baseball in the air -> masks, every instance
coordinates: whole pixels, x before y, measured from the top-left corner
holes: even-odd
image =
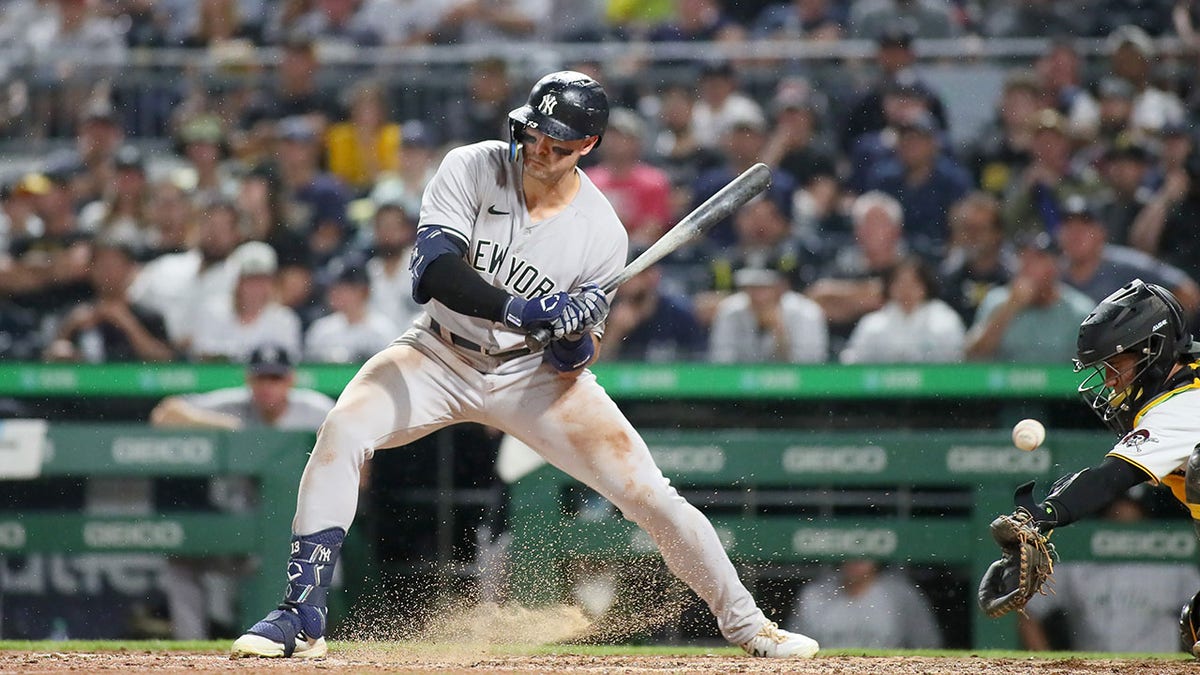
[[[1015,447],[1025,451],[1032,451],[1038,448],[1045,440],[1046,431],[1044,425],[1040,422],[1034,419],[1023,419],[1014,426],[1012,432],[1012,440]]]

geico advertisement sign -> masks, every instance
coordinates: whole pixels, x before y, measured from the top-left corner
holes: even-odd
[[[853,474],[866,473],[871,474],[884,472],[889,464],[886,449],[872,446],[831,447],[797,446],[785,449],[782,458],[782,466],[785,471],[791,473],[838,473]]]
[[[144,437],[117,437],[112,444],[112,459],[119,464],[190,465],[203,465],[213,463],[215,456],[215,445],[211,438],[197,436],[148,436]]]
[[[116,549],[121,548],[144,549],[168,549],[181,547],[185,538],[184,529],[180,523],[173,521],[108,521],[85,523],[82,530],[83,540],[87,547],[97,549]]]
[[[1051,465],[1051,454],[1045,447],[1031,453],[1004,446],[955,446],[950,448],[946,456],[946,466],[949,473],[988,474],[1017,474],[1040,473],[1047,471]]]
[[[1191,531],[1130,531],[1098,530],[1091,535],[1090,548],[1093,556],[1102,558],[1121,557],[1191,560],[1195,554],[1197,546],[1195,534]]]
[[[16,550],[24,547],[27,539],[25,529],[21,523],[13,521],[0,522],[0,549],[7,550]]]
[[[889,555],[895,552],[898,544],[898,536],[895,531],[883,528],[839,529],[802,528],[795,531],[792,537],[792,547],[795,553],[803,554]]]
[[[722,448],[715,446],[668,446],[664,447],[654,447],[650,450],[657,466],[665,473],[697,473],[710,474],[720,472],[725,466],[726,457]]]

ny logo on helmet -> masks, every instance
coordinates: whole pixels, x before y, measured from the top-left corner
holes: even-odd
[[[549,116],[553,114],[554,109],[558,103],[557,99],[551,94],[546,94],[542,99],[538,106],[538,109],[541,113]]]

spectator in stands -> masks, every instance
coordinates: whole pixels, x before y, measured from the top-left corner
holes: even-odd
[[[607,197],[629,233],[630,243],[648,245],[654,242],[673,224],[669,178],[664,171],[642,160],[645,126],[638,114],[629,109],[617,108],[611,112],[603,144],[599,151],[601,162],[587,171],[588,176]]]
[[[768,4],[759,12],[753,24],[752,34],[755,39],[790,39],[811,42],[837,41],[843,38],[845,17],[841,3],[835,3],[828,0],[791,0]]]
[[[88,267],[91,257],[91,236],[79,229],[70,187],[75,171],[72,167],[55,167],[44,174],[28,178],[38,184],[37,213],[42,223],[42,231],[14,239],[10,244],[7,264],[0,268],[0,292],[9,296],[19,305],[35,312],[43,319],[53,321],[58,312],[89,296]]]
[[[915,38],[940,39],[955,37],[959,32],[959,27],[948,2],[936,0],[857,0],[851,8],[849,23],[852,36],[861,39],[877,39],[893,26],[902,25],[910,28]]]
[[[722,159],[719,152],[714,149],[703,146],[697,136],[693,122],[696,99],[694,93],[687,84],[668,84],[660,92],[657,98],[659,114],[655,122],[655,134],[650,149],[653,161],[661,166],[670,176],[673,185],[691,184],[702,171],[719,165]]]
[[[880,309],[865,315],[857,322],[840,357],[841,363],[907,363],[958,362],[962,360],[965,329],[961,318],[951,307],[937,297],[938,289],[932,268],[922,258],[910,256],[891,268],[883,279],[887,303]]]
[[[349,234],[349,222],[346,210],[352,193],[340,179],[321,169],[321,146],[318,131],[309,118],[296,116],[279,121],[279,174],[282,193],[282,214],[289,229],[303,237],[313,261],[317,265],[325,264],[344,250]]]
[[[236,261],[229,258],[243,239],[238,208],[227,202],[219,202],[200,209],[197,215],[196,244],[186,251],[159,256],[142,267],[129,289],[129,300],[159,312],[164,316],[171,341],[182,352],[186,352],[191,341],[199,309],[207,302],[231,297],[238,272]]]
[[[520,104],[521,94],[514,86],[506,62],[498,58],[485,58],[472,62],[469,66],[467,89],[463,96],[447,106],[440,138],[449,140],[451,145],[497,139],[508,139],[508,113]]]
[[[163,255],[184,252],[192,242],[195,231],[195,216],[196,212],[186,191],[169,178],[154,183],[150,190],[150,200],[148,206],[148,216],[151,229],[149,248],[143,252],[143,260],[148,261]]]
[[[1112,74],[1129,82],[1134,91],[1131,118],[1131,124],[1135,130],[1154,132],[1167,124],[1183,121],[1185,112],[1183,104],[1175,94],[1160,88],[1154,83],[1152,70],[1157,55],[1153,41],[1142,28],[1134,25],[1123,25],[1113,30],[1107,37]]]
[[[1004,3],[989,3],[987,11],[981,23],[985,36],[998,38],[1047,37],[1054,38],[1066,35],[1085,35],[1084,29],[1089,19],[1085,12],[1079,12],[1077,4],[1048,0],[1014,0]]]
[[[777,270],[769,267],[747,268],[736,271],[734,281],[738,291],[718,304],[709,336],[709,360],[716,363],[818,363],[828,359],[828,332],[824,314],[817,304],[799,293],[789,289],[786,278]]]
[[[721,166],[706,171],[698,177],[692,190],[693,208],[697,207],[742,173],[759,161],[767,139],[767,123],[761,112],[746,112],[740,116],[729,118],[729,127],[722,137],[726,160]],[[796,188],[794,179],[787,173],[775,167],[771,171],[771,184],[764,196],[775,201],[785,218],[790,219],[793,194]],[[714,225],[706,234],[706,240],[719,247],[732,246],[737,236],[730,217]]]
[[[224,162],[228,153],[223,124],[220,118],[213,114],[201,114],[187,120],[181,125],[179,139],[190,176],[187,183],[191,197],[197,204],[236,199],[239,191],[239,183],[230,166]]]
[[[337,116],[339,106],[335,97],[322,88],[321,67],[314,38],[300,33],[291,33],[281,45],[282,53],[275,79],[271,80],[269,86],[256,89],[252,100],[246,107],[237,127],[253,137],[269,137],[277,120],[300,116],[307,117],[317,133],[323,132],[328,123]]]
[[[1161,183],[1171,172],[1184,170],[1186,160],[1192,153],[1196,145],[1191,126],[1187,123],[1166,124],[1159,132],[1158,136],[1159,144],[1157,161],[1153,169],[1155,187],[1161,187]]]
[[[897,85],[923,96],[927,108],[935,117],[943,130],[949,129],[943,103],[931,87],[917,76],[912,69],[917,60],[913,45],[914,36],[911,30],[901,25],[891,25],[877,36],[876,65],[878,69],[877,78],[866,92],[852,104],[845,118],[842,130],[841,144],[844,151],[850,151],[859,137],[865,134],[882,130],[887,126],[888,120],[885,108],[885,94],[897,91]]]
[[[1193,279],[1200,278],[1200,240],[1195,235],[1196,225],[1200,220],[1200,154],[1193,152],[1186,160],[1183,167],[1173,170],[1166,174],[1162,185],[1151,197],[1148,203],[1136,217],[1130,233],[1130,241],[1133,246],[1151,255],[1180,268]]]
[[[271,245],[282,260],[288,263],[298,263],[311,267],[314,263],[303,231],[292,227],[287,209],[288,199],[276,164],[262,164],[252,167],[241,180],[235,204],[237,213],[247,240],[263,241]]]
[[[531,40],[535,37],[538,28],[548,21],[549,3],[538,2],[533,3],[516,0],[458,0],[448,4],[439,17],[434,29],[435,41],[441,44],[459,44],[463,45],[509,43]]]
[[[101,14],[100,5],[84,0],[56,0],[49,3],[49,11],[38,16],[35,23],[25,26],[19,37],[19,47],[27,50],[35,67],[35,80],[40,86],[40,95],[34,98],[34,116],[41,123],[33,128],[34,133],[69,131],[79,111],[94,97],[103,91],[102,83],[112,81],[128,53],[118,22]]]
[[[702,68],[699,77],[698,99],[692,109],[691,129],[699,146],[719,150],[728,132],[732,130],[735,124],[748,119],[766,120],[761,107],[753,98],[742,91],[734,64],[727,60],[707,62]]]
[[[1080,139],[1089,143],[1091,148],[1101,148],[1106,144],[1113,142],[1119,134],[1128,133],[1132,119],[1134,92],[1132,85],[1124,79],[1113,77],[1106,77],[1097,85],[1097,99],[1098,111],[1097,126]]]
[[[942,298],[957,311],[966,326],[973,325],[979,305],[992,289],[1006,285],[1011,279],[1018,265],[1010,246],[1006,243],[1004,229],[1000,217],[1000,203],[994,196],[981,190],[968,194],[951,208],[949,221],[951,235],[949,251],[941,263],[939,277],[942,281]]]
[[[611,311],[606,322],[604,344],[599,358],[609,361],[670,362],[700,360],[705,354],[707,339],[705,332],[694,316],[690,302],[685,296],[669,292],[663,288],[661,268],[657,265],[653,265],[624,283],[614,298]],[[635,246],[630,253],[631,261],[644,250]]]
[[[694,295],[696,315],[702,325],[710,325],[718,303],[737,290],[733,277],[739,269],[768,267],[776,270],[784,277],[790,290],[801,290],[814,280],[816,273],[816,254],[803,246],[791,233],[790,223],[777,201],[761,196],[753,199],[739,209],[733,216],[736,239],[733,245],[713,251],[708,266],[710,279],[706,290]]]
[[[1108,232],[1108,241],[1126,246],[1136,217],[1147,205],[1152,197],[1151,180],[1153,153],[1144,143],[1127,133],[1120,135],[1104,149],[1100,162],[1100,173],[1105,187],[1102,198],[1097,205],[1097,210]]]
[[[1162,562],[1089,562],[1065,561],[1054,568],[1054,592],[1040,597],[1035,596],[1018,619],[1018,630],[1024,648],[1037,651],[1052,649],[1065,650],[1117,652],[1172,653],[1179,651],[1178,622],[1180,608],[1200,585],[1200,576],[1194,564]],[[1145,510],[1135,498],[1127,495],[1117,499],[1105,511],[1104,522],[1137,525],[1146,521]],[[1062,619],[1066,644],[1055,643],[1048,628],[1054,616]]]
[[[56,337],[47,347],[43,356],[48,361],[80,361],[92,363],[134,361],[154,362],[173,360],[176,354],[169,341],[164,319],[160,313],[129,301],[127,294],[137,269],[136,257],[139,247],[132,242],[110,236],[97,239],[92,246],[92,257],[89,267],[89,280],[93,296],[70,310],[58,328]]]
[[[266,8],[272,3],[219,1],[196,2],[189,0],[161,0],[151,4],[152,20],[160,34],[157,39],[166,47],[204,47],[219,41],[242,37],[263,40],[262,32],[267,19]]]
[[[367,3],[356,0],[324,0],[314,4],[304,13],[297,17],[292,29],[303,34],[315,36],[321,49],[334,49],[349,51],[362,47],[374,47],[383,44],[383,39],[380,32],[387,22],[375,23],[371,19],[380,19],[367,14],[363,11]]]
[[[305,334],[304,343],[306,360],[334,363],[361,363],[395,339],[403,331],[385,315],[373,310],[370,295],[370,278],[362,266],[347,262],[335,272],[326,293],[326,303],[333,312],[315,320]]]
[[[800,187],[808,188],[817,177],[836,176],[835,160],[828,136],[822,133],[827,107],[825,98],[804,78],[788,78],[780,81],[776,88],[770,110],[774,122],[760,159],[769,166],[780,168],[792,176]]]
[[[901,121],[897,126],[896,156],[894,160],[882,162],[874,167],[866,182],[866,189],[890,194],[901,203],[905,225],[904,237],[912,249],[930,255],[941,256],[948,237],[947,214],[952,204],[966,194],[972,185],[969,173],[954,160],[940,151],[939,129],[932,114],[921,112]]]
[[[195,309],[197,318],[190,350],[194,357],[201,360],[241,361],[245,359],[254,348],[267,344],[279,344],[297,358],[302,353],[300,321],[294,312],[279,302],[276,281],[278,267],[276,254],[270,246],[262,242],[251,241],[241,245],[231,256],[235,262],[238,274],[230,300],[215,299]]]
[[[1092,299],[1064,283],[1059,272],[1060,252],[1052,236],[1044,232],[1022,234],[1018,246],[1020,265],[1017,273],[1009,285],[991,290],[979,307],[976,319],[967,335],[965,352],[967,359],[1017,363],[1021,362],[1058,363],[1069,361],[1074,355],[1079,324],[1095,305]]]
[[[1072,164],[1072,144],[1063,116],[1053,109],[1044,109],[1038,113],[1030,164],[1014,182],[1005,200],[1004,217],[1006,229],[1010,234],[1027,231],[1055,233],[1061,221],[1061,200],[1065,195],[1078,194],[1091,196],[1100,189],[1099,178],[1090,167],[1077,167]]]
[[[669,20],[653,27],[649,32],[647,38],[653,42],[740,42],[745,40],[746,30],[727,14],[718,0],[674,0],[674,11]]]
[[[808,630],[830,648],[887,649],[937,648],[942,645],[941,633],[928,600],[918,588],[900,572],[883,572],[876,561],[868,559],[851,559],[840,564],[838,574],[821,577],[802,586],[787,626],[788,630]]]
[[[131,145],[125,145],[118,150],[114,158],[114,171],[113,182],[108,188],[103,198],[87,205],[80,211],[79,220],[81,229],[96,236],[108,236],[123,240],[138,248],[140,254],[152,246],[155,236],[149,213],[150,191],[145,160],[140,150]]]
[[[401,125],[388,121],[388,111],[381,83],[362,79],[351,87],[348,120],[331,125],[324,139],[326,165],[329,171],[358,194],[364,194],[376,181],[382,173],[396,170],[400,159]]]
[[[124,135],[114,108],[105,98],[88,102],[81,113],[76,133],[74,152],[55,157],[53,163],[59,166],[76,165],[72,182],[73,199],[79,206],[105,197],[114,181],[115,168],[114,163],[115,156],[123,141]]]
[[[900,126],[919,116],[929,115],[929,98],[916,86],[912,74],[905,73],[900,75],[883,93],[882,105],[885,124],[883,128],[861,134],[852,144],[848,152],[849,172],[846,186],[855,193],[867,192],[868,180],[879,164],[896,161],[896,149],[898,142]],[[941,145],[948,147],[948,142]]]
[[[1080,291],[1097,303],[1135,278],[1162,286],[1173,293],[1189,316],[1200,307],[1200,287],[1183,271],[1135,249],[1109,243],[1109,235],[1097,209],[1082,196],[1070,196],[1064,202],[1063,222],[1058,233],[1058,243],[1063,253],[1063,281]]]
[[[203,428],[235,431],[250,428],[270,428],[287,431],[316,431],[334,404],[332,399],[316,391],[296,387],[293,360],[287,349],[281,345],[265,344],[252,351],[246,362],[245,385],[198,394],[166,397],[151,411],[150,422],[153,426],[167,428]],[[220,616],[210,617],[202,576],[210,572],[225,578],[244,572],[244,565],[232,561],[209,558],[200,559],[172,557],[169,561],[163,585],[166,594],[173,635],[177,639],[196,640],[210,638],[210,620],[231,625],[237,620],[231,608],[226,608]],[[224,476],[213,479],[207,487],[208,503],[226,512],[246,512],[253,506],[255,495],[254,485],[245,477]],[[232,588],[224,596],[236,596],[236,590]]]
[[[371,310],[388,318],[400,332],[406,330],[421,310],[412,297],[412,276],[408,269],[416,234],[416,222],[418,213],[398,202],[386,202],[378,205],[372,217],[372,236],[366,268],[370,283]]]
[[[882,308],[885,299],[882,277],[908,253],[903,236],[903,212],[899,203],[891,196],[880,192],[869,192],[855,199],[851,208],[854,240],[833,253],[830,261],[817,279],[804,292],[821,307],[835,338],[835,347],[848,336],[853,326],[864,314]]]
[[[377,204],[392,202],[403,204],[406,209],[415,212],[419,210],[421,197],[425,187],[436,170],[441,157],[438,145],[429,126],[420,120],[409,120],[401,126],[401,141],[396,171],[382,174],[369,194],[370,201]]]
[[[6,257],[12,241],[40,234],[43,230],[43,224],[37,213],[39,197],[51,189],[49,182],[42,174],[30,173],[5,182],[0,189],[0,258]]]
[[[1041,83],[1046,106],[1058,111],[1063,116],[1067,129],[1072,133],[1086,133],[1096,128],[1098,121],[1098,105],[1084,85],[1081,74],[1082,68],[1082,59],[1073,42],[1065,39],[1054,39],[1035,64],[1035,70]]]
[[[997,101],[994,118],[972,141],[966,155],[968,168],[973,171],[975,184],[989,193],[1000,196],[1006,193],[1014,179],[1028,164],[1036,126],[1036,115],[1043,105],[1041,87],[1034,73],[1027,71],[1014,71],[1007,76],[1001,96]]]

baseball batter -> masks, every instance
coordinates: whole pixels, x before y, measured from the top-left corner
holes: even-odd
[[[607,201],[576,164],[599,144],[609,116],[607,98],[599,84],[584,74],[567,71],[549,74],[534,85],[527,104],[510,113],[511,142],[490,141],[450,150],[424,193],[412,266],[414,297],[427,308],[407,333],[368,361],[347,386],[323,425],[300,483],[284,602],[233,643],[232,656],[315,657],[325,655],[326,593],[346,530],[354,518],[360,469],[377,449],[403,445],[455,422],[474,422],[499,428],[533,448],[549,462],[603,495],[652,536],[670,569],[707,601],[725,638],[757,657],[810,657],[819,650],[815,640],[781,630],[767,620],[741,582],[707,519],[678,495],[654,463],[645,443],[585,367],[594,359],[609,304],[600,286],[620,273],[628,252],[625,230]],[[553,337],[546,349],[527,347],[525,336],[543,328]]]
[[[1069,524],[1106,507],[1131,488],[1143,482],[1166,486],[1189,510],[1200,536],[1200,360],[1200,343],[1194,342],[1181,308],[1175,297],[1163,287],[1134,280],[1100,302],[1080,325],[1075,369],[1091,371],[1078,389],[1088,404],[1121,437],[1101,464],[1057,479],[1046,498],[1036,505],[1032,496],[1033,482],[1019,488],[1016,497],[1018,511],[1025,510],[1041,533]],[[1200,592],[1183,607],[1180,624],[1184,650],[1200,657]],[[990,587],[986,576],[980,590],[982,603]]]

